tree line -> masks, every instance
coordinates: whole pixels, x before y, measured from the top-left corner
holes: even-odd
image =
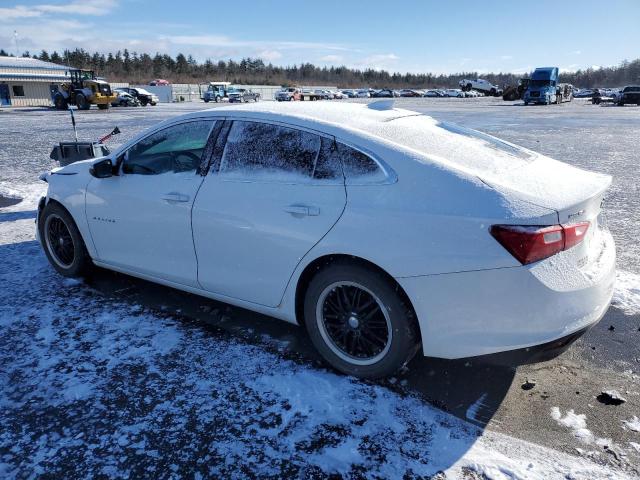
[[[411,73],[390,72],[383,70],[349,68],[345,66],[317,66],[310,63],[288,66],[277,66],[257,58],[244,58],[239,61],[227,60],[198,62],[190,55],[179,54],[174,57],[158,53],[152,56],[146,53],[131,52],[126,49],[112,53],[91,53],[82,49],[48,52],[44,50],[34,56],[27,52],[21,55],[77,68],[92,69],[99,75],[113,82],[127,82],[141,85],[159,77],[174,83],[196,83],[212,81],[228,81],[234,84],[295,85],[336,85],[342,88],[360,87],[383,88],[426,88],[457,87],[460,79],[481,77],[499,86],[515,85],[522,76],[511,73],[491,73],[463,72],[451,74]],[[618,87],[630,84],[640,84],[640,58],[632,61],[625,60],[615,67],[591,68],[561,74],[561,81],[581,88],[598,87]],[[8,54],[0,48],[0,56]]]

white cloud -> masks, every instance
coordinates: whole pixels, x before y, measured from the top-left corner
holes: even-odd
[[[500,56],[500,59],[503,60],[509,60],[513,59],[513,56],[511,55],[504,55]]]
[[[42,15],[42,12],[34,10],[35,9],[18,5],[20,6],[11,7],[7,8],[3,7],[0,8],[0,21],[15,20],[13,19],[21,18],[36,17]]]
[[[321,62],[334,63],[339,63],[344,61],[344,57],[340,55],[331,54],[320,57],[319,59]]]
[[[276,50],[289,50],[294,49],[307,50],[312,49],[335,50],[350,50],[345,46],[331,43],[311,42],[283,41],[277,40],[273,41],[267,40],[241,40],[221,35],[176,35],[164,37],[167,40],[178,45],[204,46],[211,47],[230,47],[235,48],[248,47],[252,47],[256,48],[263,47]]]
[[[267,61],[274,61],[279,59],[283,57],[282,53],[277,50],[264,50],[257,53],[257,57]]]
[[[42,4],[30,6],[18,5],[11,7],[4,7],[0,8],[0,21],[9,21],[22,18],[30,18],[41,17],[47,14],[84,15],[105,15],[109,14],[111,9],[118,3],[114,0],[76,0],[69,3],[63,4]]]
[[[399,57],[393,53],[389,53],[385,54],[376,54],[370,55],[356,62],[357,66],[379,70],[388,69],[397,63]]]

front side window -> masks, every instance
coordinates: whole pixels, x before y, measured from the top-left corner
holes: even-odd
[[[127,151],[123,164],[123,173],[128,174],[156,175],[167,173],[194,172],[199,168],[204,150],[215,120],[199,120],[171,126],[154,133],[141,140]]]
[[[248,121],[234,121],[228,136],[221,162],[220,175],[226,179],[232,179],[289,183],[308,182],[312,177],[321,142],[319,136],[312,133],[277,125]]]
[[[13,93],[14,97],[23,97],[25,96],[24,87],[21,85],[13,85],[12,88]]]

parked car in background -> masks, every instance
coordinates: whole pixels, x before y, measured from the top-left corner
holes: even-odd
[[[149,86],[166,86],[170,85],[170,82],[166,80],[162,79],[156,79],[149,82]]]
[[[155,106],[159,102],[159,98],[154,94],[140,87],[122,87],[115,90],[118,91],[123,91],[137,98],[142,106],[150,105]]]
[[[251,90],[242,88],[235,88],[228,91],[228,98],[230,103],[244,103],[250,101],[256,102],[260,100],[260,94]]]
[[[333,98],[336,99],[343,99],[348,98],[348,95],[345,94],[341,91],[337,90],[330,92],[333,94]]]
[[[372,94],[371,97],[376,98],[390,98],[399,97],[400,95],[399,93],[393,90],[389,89],[381,89]]]
[[[444,91],[446,96],[451,97],[460,98],[464,98],[466,93],[459,89],[447,89]]]
[[[314,104],[277,105],[251,104],[247,108],[225,107],[191,113],[162,122],[130,140],[105,157],[70,164],[42,177],[48,182],[47,194],[39,202],[36,220],[38,238],[53,269],[67,277],[83,276],[95,265],[304,325],[314,346],[331,366],[350,375],[369,378],[393,375],[419,351],[426,356],[453,359],[511,351],[534,358],[559,352],[600,320],[611,302],[615,277],[615,245],[605,223],[599,221],[603,200],[612,177],[585,171],[488,135],[433,119],[426,115],[382,105],[339,102],[319,110]]]
[[[117,96],[115,100],[110,105],[120,107],[125,107],[140,106],[140,102],[137,98],[126,92],[122,91],[114,90]]]
[[[462,90],[467,92],[473,90],[481,91],[486,95],[497,96],[501,96],[503,92],[501,88],[492,84],[488,80],[477,78],[479,79],[464,79],[459,82],[459,86],[460,86]]]
[[[420,97],[424,96],[422,92],[418,90],[412,89],[403,89],[399,91],[400,98],[401,97]]]
[[[356,91],[356,97],[359,98],[369,98],[371,95],[368,89],[361,89]]]
[[[429,90],[425,91],[424,96],[427,97],[445,97],[446,95],[442,92],[438,90],[434,89]]]
[[[595,89],[578,89],[578,91],[573,93],[574,98],[592,98],[595,92]]]
[[[342,93],[348,97],[349,98],[355,98],[357,97],[357,93],[356,91],[351,89],[346,89],[348,90],[342,90]]]
[[[617,99],[617,105],[622,106],[629,104],[635,104],[640,106],[640,86],[627,86],[622,89]]]
[[[274,98],[278,101],[297,101],[301,100],[302,95],[300,89],[295,87],[287,87],[277,91]]]

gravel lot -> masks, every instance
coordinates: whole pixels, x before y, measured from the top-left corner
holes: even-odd
[[[395,105],[483,131],[581,167],[614,175],[614,182],[605,202],[608,223],[617,242],[619,281],[614,304],[603,320],[559,358],[545,363],[515,368],[417,357],[399,377],[372,384],[338,376],[324,370],[301,330],[260,315],[103,270],[84,283],[66,281],[53,274],[33,237],[34,201],[42,189],[37,174],[56,165],[47,157],[54,142],[73,139],[68,113],[38,109],[0,110],[0,308],[0,477],[28,478],[46,474],[56,478],[104,477],[205,478],[209,476],[242,477],[389,477],[426,478],[450,467],[470,478],[520,478],[527,474],[527,455],[534,466],[531,478],[605,478],[640,476],[640,245],[637,238],[640,215],[639,159],[640,107],[595,107],[581,100],[559,106],[533,107],[486,99],[398,99]],[[112,142],[113,147],[165,118],[210,106],[192,103],[141,108],[77,113],[80,140],[94,140],[118,125],[123,133]],[[492,448],[504,455],[502,473],[481,461]],[[627,400],[621,405],[606,405],[600,392],[615,389]],[[520,439],[538,445],[529,449]]]

